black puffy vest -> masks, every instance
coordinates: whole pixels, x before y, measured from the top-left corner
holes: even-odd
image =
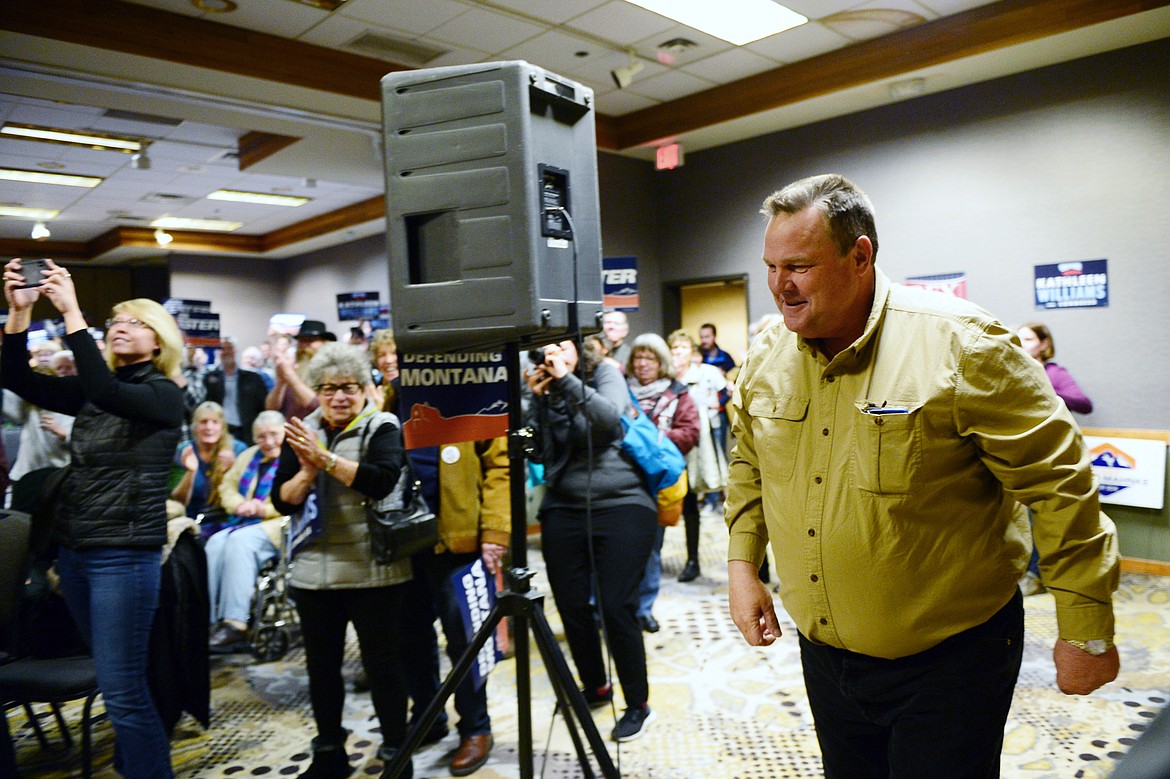
[[[181,429],[123,418],[102,410],[87,400],[75,418],[71,443],[72,459],[71,470],[61,495],[61,516],[56,535],[58,543],[69,548],[117,547],[160,548],[166,540],[166,503],[169,471]],[[120,380],[135,383],[170,381],[148,362],[133,373],[119,375]]]

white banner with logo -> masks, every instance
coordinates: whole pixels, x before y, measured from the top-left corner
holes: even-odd
[[[1085,435],[1085,441],[1090,451],[1091,468],[1098,481],[1100,502],[1156,509],[1162,509],[1164,504],[1167,448],[1167,441],[1156,439]]]

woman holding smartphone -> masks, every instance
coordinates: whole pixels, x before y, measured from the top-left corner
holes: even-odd
[[[106,325],[106,357],[98,350],[79,307],[70,272],[49,260],[39,282],[27,278],[19,258],[5,265],[4,287],[9,309],[0,356],[0,373],[5,387],[43,408],[76,417],[70,447],[70,471],[59,493],[53,539],[59,546],[58,568],[64,598],[93,655],[98,682],[116,738],[114,768],[127,779],[171,779],[170,743],[150,695],[146,677],[148,641],[159,595],[161,550],[166,538],[166,502],[169,465],[179,438],[183,412],[182,392],[172,379],[180,371],[183,338],[173,318],[156,302],[141,298],[116,304]],[[77,376],[48,376],[32,372],[27,360],[27,333],[35,300],[44,295],[64,317],[66,346],[75,353]]]

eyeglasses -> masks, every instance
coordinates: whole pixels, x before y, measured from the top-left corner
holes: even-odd
[[[143,321],[136,318],[121,319],[117,318],[111,318],[105,321],[105,326],[107,330],[111,329],[117,325],[124,325],[131,329],[150,329],[150,325]]]
[[[355,383],[346,383],[342,384],[321,384],[316,387],[317,392],[324,397],[331,397],[335,395],[339,392],[348,396],[354,396],[359,395],[362,391],[362,385]]]

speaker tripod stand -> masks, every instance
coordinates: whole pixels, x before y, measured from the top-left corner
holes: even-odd
[[[619,779],[620,775],[593,720],[588,707],[543,612],[543,595],[531,591],[530,582],[534,572],[527,567],[526,472],[527,431],[521,431],[521,378],[518,342],[509,342],[505,348],[508,380],[509,456],[511,512],[511,564],[506,573],[506,589],[499,593],[495,605],[425,711],[408,733],[405,742],[389,765],[389,776],[399,777],[457,686],[470,671],[479,653],[504,618],[512,617],[512,641],[515,649],[520,779],[534,779],[534,761],[532,734],[530,650],[528,633],[531,629],[571,737],[584,778],[591,779],[595,776],[586,746],[586,741],[604,779]]]

